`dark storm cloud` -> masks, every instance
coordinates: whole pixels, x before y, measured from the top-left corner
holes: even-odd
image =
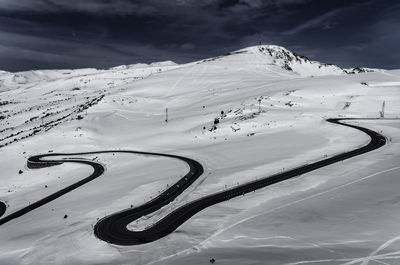
[[[345,67],[357,65],[390,68],[400,68],[399,16],[400,6],[396,1],[368,0],[333,0],[329,1],[309,0],[173,0],[135,0],[0,0],[0,69],[15,71],[24,69],[94,67],[101,68],[124,64],[165,60],[184,62],[221,54],[247,46],[263,43],[281,45],[320,61],[335,63]]]

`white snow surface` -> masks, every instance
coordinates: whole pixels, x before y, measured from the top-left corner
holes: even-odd
[[[40,70],[13,73],[0,71],[0,200],[7,203],[6,215],[89,175],[92,168],[70,163],[43,169],[27,169],[25,160],[31,155],[52,152],[77,152],[122,149],[176,154],[193,158],[204,166],[205,172],[199,179],[171,204],[129,226],[132,230],[145,228],[179,206],[208,194],[364,145],[370,140],[361,132],[325,122],[327,117],[378,117],[385,100],[385,117],[395,120],[352,121],[383,133],[388,137],[388,144],[381,149],[274,185],[211,207],[197,214],[167,237],[145,245],[124,247],[107,244],[94,236],[92,226],[105,215],[148,201],[186,173],[188,167],[180,161],[164,158],[125,154],[107,154],[80,156],[101,162],[107,168],[103,176],[19,218],[0,226],[0,264],[207,264],[212,256],[220,264],[398,264],[400,260],[398,249],[400,242],[399,160],[400,108],[400,70],[376,70],[350,74],[337,66],[314,62],[278,46],[265,45],[246,48],[226,55],[181,65],[169,61],[150,64],[138,64],[115,67],[110,69]],[[168,108],[168,123],[164,116]],[[214,129],[214,119],[220,121]]]

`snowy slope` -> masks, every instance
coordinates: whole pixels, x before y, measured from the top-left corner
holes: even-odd
[[[310,61],[306,56],[299,55],[288,50],[283,47],[272,45],[265,45],[261,46],[256,46],[247,48],[237,51],[237,53],[248,53],[253,55],[262,61],[266,63],[267,66],[278,67],[288,71],[292,71],[297,74],[303,76],[315,76],[328,75],[343,74],[344,70],[339,67],[335,65],[330,64],[326,64],[315,61]]]
[[[13,73],[0,71],[0,200],[7,203],[6,215],[90,174],[90,169],[80,165],[68,165],[32,170],[26,168],[26,157],[41,153],[91,151],[118,149],[162,152],[187,156],[201,162],[206,170],[203,176],[174,202],[130,227],[135,229],[150,225],[176,207],[208,194],[328,156],[365,144],[369,139],[360,132],[326,123],[326,117],[378,117],[385,100],[385,118],[398,118],[400,114],[400,70],[354,71],[309,60],[282,47],[264,45],[245,48],[222,56],[180,65],[170,62],[128,65],[106,69],[48,70]],[[113,154],[85,157],[101,162],[107,168],[104,176],[34,211],[0,227],[0,264],[146,264],[154,262],[161,264],[207,264],[210,257],[216,257],[218,264],[294,264],[315,259],[332,261],[325,264],[340,264],[368,256],[383,244],[389,254],[395,251],[400,221],[397,190],[399,182],[397,167],[400,160],[399,137],[400,123],[395,121],[362,122],[366,126],[383,132],[392,142],[376,151],[255,192],[210,208],[196,215],[171,235],[151,244],[129,247],[114,246],[98,240],[93,234],[92,225],[106,215],[149,200],[182,176],[186,169],[185,164],[165,158]],[[167,124],[164,119],[167,107],[169,116]],[[372,201],[367,194],[375,194]]]

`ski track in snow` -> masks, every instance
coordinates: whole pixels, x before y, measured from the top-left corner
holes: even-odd
[[[177,253],[164,257],[160,259],[146,264],[147,265],[155,264],[180,255],[186,255],[195,252],[199,252],[203,248],[207,248],[207,242],[211,241],[221,234],[229,230],[238,225],[261,216],[266,215],[311,199],[313,199],[326,194],[361,182],[384,173],[400,169],[400,166],[384,170],[383,170],[367,176],[332,188],[315,194],[292,202],[286,204],[275,208],[263,213],[254,215],[248,217],[240,220],[232,224],[225,228],[219,230],[211,236],[199,244],[195,247],[188,248]],[[351,263],[346,263],[342,265],[350,265],[354,264],[361,263],[360,265],[367,265],[370,260],[374,260],[377,258],[383,259],[387,259],[400,258],[400,255],[393,257],[392,255],[400,254],[400,252],[395,252],[384,254],[380,254],[378,255],[376,254],[396,241],[400,240],[400,235],[386,242],[378,248],[367,257],[354,259],[330,259],[322,260],[306,261],[302,261],[294,263],[288,263],[287,265],[307,264],[314,263],[323,263],[335,261],[348,261]],[[277,237],[271,237],[268,239],[277,238],[294,239],[290,237],[282,236]],[[318,245],[310,243],[316,247],[323,248]]]

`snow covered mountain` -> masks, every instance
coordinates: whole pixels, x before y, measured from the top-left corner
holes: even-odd
[[[293,72],[302,76],[310,76],[329,75],[342,74],[346,72],[336,65],[320,63],[321,62],[311,61],[306,57],[292,52],[283,47],[272,45],[265,45],[261,46],[256,46],[243,49],[233,53],[246,53],[251,54],[261,60],[265,62],[267,66],[278,67],[288,71],[293,71]]]
[[[81,117],[80,113],[99,101],[106,95],[132,82],[173,70],[181,69],[184,73],[177,79],[176,83],[191,71],[201,71],[205,74],[210,75],[219,73],[229,79],[232,73],[245,76],[250,72],[262,75],[268,79],[273,78],[294,78],[333,75],[342,75],[348,73],[361,73],[366,71],[360,68],[343,70],[337,66],[311,61],[305,57],[294,53],[280,46],[262,45],[243,49],[221,56],[187,64],[179,65],[171,61],[142,64],[124,65],[107,69],[96,69],[92,68],[72,70],[37,70],[14,73],[2,71],[0,75],[0,91],[9,93],[3,93],[1,103],[4,109],[1,115],[2,129],[0,133],[0,148],[24,138],[29,137],[72,118]],[[168,90],[175,89],[177,85],[171,84]],[[195,90],[200,91],[205,88],[199,86]],[[184,88],[185,92],[190,92],[191,88]],[[148,92],[155,93],[154,89],[149,89]],[[198,76],[197,80],[203,78]],[[25,91],[21,95],[20,91]],[[174,76],[174,72],[170,74]]]
[[[35,170],[26,168],[26,157],[42,153],[111,150],[136,150],[168,153],[190,157],[202,163],[206,172],[177,199],[159,211],[129,225],[131,229],[139,229],[150,225],[180,205],[212,193],[354,148],[369,142],[368,137],[360,132],[324,122],[327,117],[379,117],[384,104],[385,118],[400,118],[400,70],[348,69],[312,61],[279,46],[263,45],[242,49],[225,55],[185,64],[176,64],[170,61],[148,64],[134,64],[106,69],[38,70],[14,73],[0,71],[0,200],[7,205],[5,216],[91,174],[91,168],[71,164]],[[174,233],[158,241],[141,246],[123,247],[108,244],[94,237],[92,225],[106,215],[152,199],[187,171],[186,165],[172,159],[113,154],[76,157],[97,161],[105,166],[106,171],[100,178],[52,202],[0,227],[0,264],[132,264],[204,264],[213,256],[224,264],[241,264],[244,259],[249,263],[292,264],[311,263],[309,259],[345,261],[355,265],[358,257],[367,257],[382,245],[388,253],[397,251],[399,242],[393,239],[400,217],[397,207],[399,178],[397,169],[400,158],[400,125],[397,120],[357,121],[383,133],[390,141],[388,145],[371,153],[343,162],[214,206],[197,214]],[[354,251],[346,257],[349,248]],[[281,263],[273,259],[279,256]]]
[[[321,62],[311,61],[306,57],[292,52],[282,47],[273,45],[260,45],[243,49],[229,53],[223,56],[203,60],[194,63],[210,62],[216,60],[221,60],[233,63],[235,68],[240,63],[252,61],[253,67],[258,68],[263,67],[265,71],[277,71],[286,70],[281,73],[286,74],[291,73],[302,76],[310,76],[331,75],[347,73],[357,73],[369,71],[374,71],[374,69],[361,68],[347,69],[342,69],[336,65],[320,63]],[[59,79],[66,77],[88,76],[89,75],[111,72],[137,69],[135,70],[145,72],[148,74],[158,71],[172,69],[180,66],[172,61],[165,61],[163,62],[156,62],[149,64],[140,63],[136,64],[116,66],[107,70],[100,70],[92,68],[72,70],[37,70],[14,73],[4,71],[0,71],[0,89],[4,90],[8,87],[13,88],[19,85],[24,84],[41,81],[47,81]],[[129,73],[123,73],[126,75]]]

